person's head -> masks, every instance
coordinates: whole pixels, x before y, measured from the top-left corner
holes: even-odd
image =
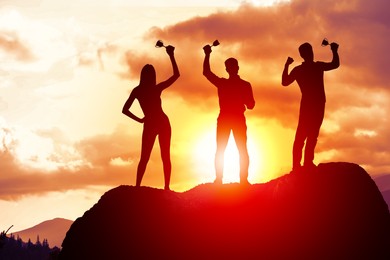
[[[314,60],[314,55],[312,47],[309,43],[306,42],[301,45],[300,44],[299,51],[300,55],[304,60],[305,61],[309,61],[309,62]]]
[[[156,85],[156,73],[154,68],[153,65],[147,64],[142,68],[140,78],[140,85],[151,86],[152,86]]]
[[[239,67],[238,62],[235,58],[228,58],[225,62],[226,71],[230,74],[228,75],[234,75],[238,74]]]

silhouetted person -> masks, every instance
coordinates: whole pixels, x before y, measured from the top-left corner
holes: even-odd
[[[222,184],[224,157],[224,153],[231,131],[233,133],[239,153],[240,161],[240,182],[246,184],[248,180],[249,157],[247,147],[247,137],[246,133],[247,129],[246,123],[246,119],[244,115],[246,108],[253,109],[255,105],[251,84],[249,82],[242,80],[238,74],[239,68],[238,62],[235,58],[230,58],[225,61],[226,70],[229,75],[229,79],[217,77],[210,69],[210,54],[212,50],[210,44],[203,47],[205,55],[203,66],[203,74],[211,83],[217,87],[218,93],[220,112],[217,121],[217,130],[216,132],[217,146],[215,158],[215,164],[216,176],[215,183]]]
[[[299,48],[299,52],[304,61],[301,65],[296,66],[289,75],[288,70],[289,66],[294,60],[289,56],[285,64],[282,76],[282,86],[288,86],[296,80],[300,88],[302,95],[299,115],[299,119],[293,146],[293,171],[301,169],[302,150],[306,139],[304,159],[304,167],[315,167],[313,162],[314,156],[314,152],[321,125],[323,121],[326,101],[323,76],[325,71],[333,70],[339,67],[338,43],[331,43],[331,49],[333,54],[333,58],[331,62],[326,62],[314,61],[314,56],[312,46],[308,43],[304,43]]]
[[[165,184],[164,189],[169,190],[171,171],[170,151],[171,133],[171,128],[169,120],[167,116],[163,111],[161,104],[161,95],[162,91],[174,83],[180,76],[174,55],[174,46],[167,46],[166,51],[170,58],[173,69],[173,74],[169,79],[158,84],[156,84],[156,73],[154,68],[152,65],[148,64],[143,67],[140,77],[140,84],[133,89],[128,99],[124,105],[122,111],[125,115],[138,122],[144,124],[142,139],[141,157],[138,166],[137,171],[136,186],[140,186],[156,137],[158,136],[161,151],[161,155],[164,171],[164,178]],[[143,118],[138,117],[129,110],[135,99],[138,99],[139,103],[144,114]]]

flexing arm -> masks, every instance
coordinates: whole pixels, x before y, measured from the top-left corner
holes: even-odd
[[[340,66],[340,62],[338,53],[338,49],[339,45],[336,43],[331,43],[330,45],[333,55],[332,61],[329,63],[324,63],[324,70],[326,71],[335,69],[339,67]]]
[[[283,86],[287,86],[291,84],[295,79],[292,75],[288,73],[288,69],[290,64],[294,61],[291,57],[288,57],[286,61],[282,75],[282,84]]]
[[[144,118],[142,118],[142,119],[138,117],[131,112],[130,113],[130,108],[132,105],[135,99],[135,95],[133,90],[132,92],[127,100],[124,105],[122,111],[122,113],[134,120],[140,123],[142,123],[144,122]]]
[[[162,90],[169,87],[171,85],[177,80],[180,76],[179,70],[174,56],[174,49],[176,49],[172,46],[170,45],[166,47],[166,51],[168,55],[169,55],[173,70],[173,74],[170,78],[165,81],[158,84],[158,85]]]

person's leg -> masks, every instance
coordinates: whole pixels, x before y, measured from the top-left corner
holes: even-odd
[[[319,104],[319,105],[312,109],[311,119],[309,120],[310,124],[308,126],[307,142],[306,143],[304,161],[304,166],[310,167],[315,165],[313,164],[315,149],[317,142],[317,141],[324,116],[324,106],[321,105],[323,104]]]
[[[246,121],[244,115],[242,115],[242,117],[237,118],[233,124],[234,125],[233,129],[233,133],[237,148],[239,153],[240,165],[240,182],[243,183],[248,183],[249,157],[247,147],[247,130]]]
[[[310,119],[306,116],[307,112],[301,103],[298,124],[295,136],[295,138],[293,146],[293,171],[295,170],[299,170],[301,166],[302,152],[307,134],[307,126],[308,122]]]
[[[136,185],[138,188],[141,184],[141,182],[145,172],[147,163],[148,163],[150,156],[154,143],[156,136],[156,134],[150,129],[145,125],[144,126],[142,137],[141,157],[140,159],[137,170]]]
[[[161,153],[162,163],[163,161],[164,179],[165,184],[164,189],[166,190],[170,190],[169,185],[170,185],[171,171],[170,149],[171,139],[171,127],[168,118],[167,119],[163,124],[165,124],[161,126],[161,131],[159,135],[159,141]]]
[[[224,154],[228,141],[228,140],[230,133],[230,129],[226,124],[226,120],[224,120],[221,116],[218,118],[216,136],[217,145],[215,159],[215,164],[216,178],[215,183],[222,184],[223,173],[224,161]]]

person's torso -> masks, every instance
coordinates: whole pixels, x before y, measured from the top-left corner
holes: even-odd
[[[161,92],[156,86],[150,87],[143,87],[139,86],[135,89],[136,93],[136,97],[138,100],[142,110],[145,116],[145,118],[154,117],[158,117],[164,115],[165,115],[162,108],[161,96]]]
[[[325,96],[324,81],[324,72],[320,62],[306,63],[305,62],[296,68],[296,80],[300,88],[302,95],[302,100],[309,100],[319,102],[325,102],[326,98]]]
[[[227,79],[221,79],[221,83],[218,87],[218,92],[220,111],[222,113],[227,113],[240,114],[244,113],[246,109],[245,107],[247,92],[249,87],[249,83],[239,78]]]

